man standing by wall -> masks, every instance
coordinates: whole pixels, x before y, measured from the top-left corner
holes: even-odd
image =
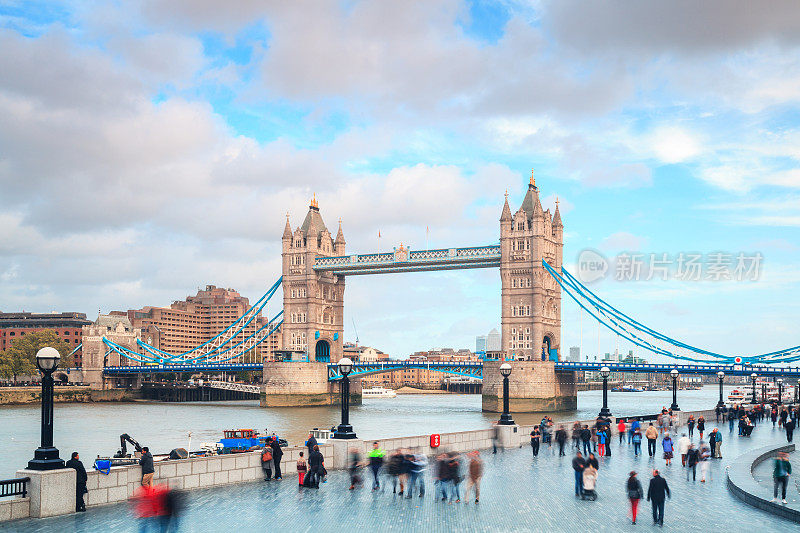
[[[84,466],[80,460],[78,452],[73,452],[69,461],[67,461],[65,467],[76,469],[76,512],[85,512],[86,509],[84,499],[84,494],[88,493],[87,486],[87,474]]]
[[[148,447],[142,447],[142,455],[140,460],[140,464],[142,469],[142,486],[151,486],[154,473],[154,468],[153,457]]]

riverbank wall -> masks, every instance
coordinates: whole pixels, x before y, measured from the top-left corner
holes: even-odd
[[[93,390],[86,386],[60,386],[55,388],[54,395],[54,402],[59,403],[113,402],[134,401],[143,397],[140,390],[126,389]],[[41,402],[41,387],[1,387],[0,392],[0,405],[21,405]]]
[[[462,452],[490,449],[496,443],[499,447],[512,448],[527,445],[533,425],[512,425],[460,432],[387,438],[374,440],[331,440],[320,446],[328,470],[346,469],[348,465],[348,449],[355,448],[365,457],[375,442],[386,451],[402,448],[429,456],[451,451]],[[155,462],[154,483],[163,484],[178,490],[190,490],[259,481],[263,479],[259,451]],[[51,471],[47,475],[56,476],[59,472],[63,478],[53,487],[48,488],[47,483],[30,484],[28,498],[0,499],[0,522],[17,519],[73,513],[74,509],[74,491],[63,489],[74,487],[75,471],[70,469]],[[112,467],[108,475],[88,469],[86,504],[90,508],[123,502],[129,499],[141,484],[141,467],[137,465]],[[281,468],[286,479],[296,479],[296,463],[300,452],[307,449],[302,446],[284,447]],[[678,412],[679,422],[683,426],[690,415],[703,416],[710,422],[716,419],[713,410]],[[42,476],[40,472],[19,470],[16,478]],[[575,421],[558,424],[570,429]],[[593,419],[579,421],[590,425],[594,423]],[[645,421],[656,416],[636,417]],[[614,425],[620,418],[611,417]],[[51,502],[44,510],[44,501]]]

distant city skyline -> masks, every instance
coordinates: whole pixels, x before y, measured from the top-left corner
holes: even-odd
[[[590,286],[604,299],[648,326],[693,345],[730,355],[762,353],[798,344],[800,223],[800,93],[796,79],[800,63],[796,7],[789,2],[758,10],[742,4],[705,4],[694,7],[702,24],[686,24],[679,4],[660,4],[658,16],[612,4],[481,2],[449,0],[402,4],[332,3],[310,10],[294,5],[251,3],[222,11],[179,2],[115,3],[97,7],[81,2],[44,2],[0,7],[0,138],[4,147],[0,173],[0,299],[3,311],[80,311],[95,319],[96,312],[166,305],[207,284],[233,288],[254,302],[280,275],[281,236],[287,211],[294,220],[302,218],[314,194],[331,229],[341,217],[349,253],[367,253],[403,245],[419,249],[496,243],[505,190],[517,208],[534,167],[544,209],[554,209],[558,197],[564,224],[564,265],[574,273],[585,249],[608,258],[610,273]],[[432,346],[467,346],[500,322],[500,278],[494,269],[364,277],[348,280],[343,338],[381,347],[389,353],[409,353]],[[666,255],[675,270],[678,258],[697,253],[704,257],[762,254],[758,280],[746,281],[637,276],[637,280],[616,279],[623,257],[639,254],[645,265]],[[563,301],[561,347],[578,346],[585,358],[632,346],[601,329],[567,299]],[[278,301],[265,312],[274,317]]]

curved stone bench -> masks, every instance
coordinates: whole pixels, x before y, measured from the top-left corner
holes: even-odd
[[[775,503],[771,501],[773,494],[772,490],[756,482],[753,473],[754,468],[764,461],[774,457],[780,452],[795,452],[795,444],[789,444],[782,446],[771,446],[757,449],[744,454],[735,459],[727,470],[727,484],[730,491],[738,498],[748,504],[771,513],[796,522],[800,522],[800,505]]]

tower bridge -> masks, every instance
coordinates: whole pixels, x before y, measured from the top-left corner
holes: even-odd
[[[514,370],[510,377],[510,408],[515,412],[574,409],[577,403],[574,371],[599,369],[601,364],[623,372],[667,372],[676,367],[681,373],[747,375],[752,372],[767,376],[798,377],[800,369],[784,366],[800,360],[800,345],[755,356],[726,356],[686,344],[645,326],[604,301],[562,267],[563,225],[557,202],[553,213],[542,208],[537,185],[532,176],[519,208],[512,213],[507,194],[500,214],[499,243],[480,246],[417,250],[401,245],[387,253],[347,254],[341,218],[335,238],[325,225],[315,196],[301,225],[293,229],[288,213],[282,237],[282,277],[246,312],[217,336],[182,354],[170,354],[142,341],[140,332],[118,317],[106,316],[84,329],[82,380],[99,387],[110,387],[151,373],[262,370],[261,406],[319,405],[338,402],[335,382],[341,378],[336,364],[343,356],[345,279],[350,276],[498,267],[501,281],[501,359],[513,361]],[[603,327],[648,352],[676,362],[671,364],[579,363],[560,361],[562,291]],[[477,362],[441,362],[413,361],[355,362],[352,378],[416,367],[483,379],[483,410],[501,412],[502,380],[499,373],[500,359]],[[284,350],[303,354],[302,361],[244,363],[242,357],[280,329]],[[283,309],[258,329],[246,329],[260,314],[281,285],[283,292]],[[354,380],[351,401],[360,402],[360,380]]]
[[[572,372],[556,374],[555,366],[561,347],[561,286],[547,273],[543,261],[560,270],[562,264],[563,224],[557,203],[553,213],[543,209],[535,181],[532,174],[521,206],[512,213],[507,194],[500,214],[499,243],[482,246],[417,250],[401,245],[390,252],[348,255],[341,220],[335,238],[325,224],[317,200],[313,198],[302,224],[293,230],[288,214],[282,238],[282,270],[284,305],[283,341],[286,349],[307,353],[310,362],[337,363],[343,356],[344,301],[347,276],[480,268],[498,268],[501,280],[501,304],[500,313],[502,350],[523,361],[524,370],[514,373],[512,389],[516,397],[513,403],[516,409],[523,411],[571,409],[576,406],[576,394]],[[263,405],[283,405],[309,402],[307,391],[296,389],[288,392],[282,385],[288,378],[283,365],[265,365]],[[493,411],[501,411],[500,372],[488,363],[483,374],[483,409]],[[329,379],[324,373],[309,375],[310,369],[305,369],[305,379]]]

